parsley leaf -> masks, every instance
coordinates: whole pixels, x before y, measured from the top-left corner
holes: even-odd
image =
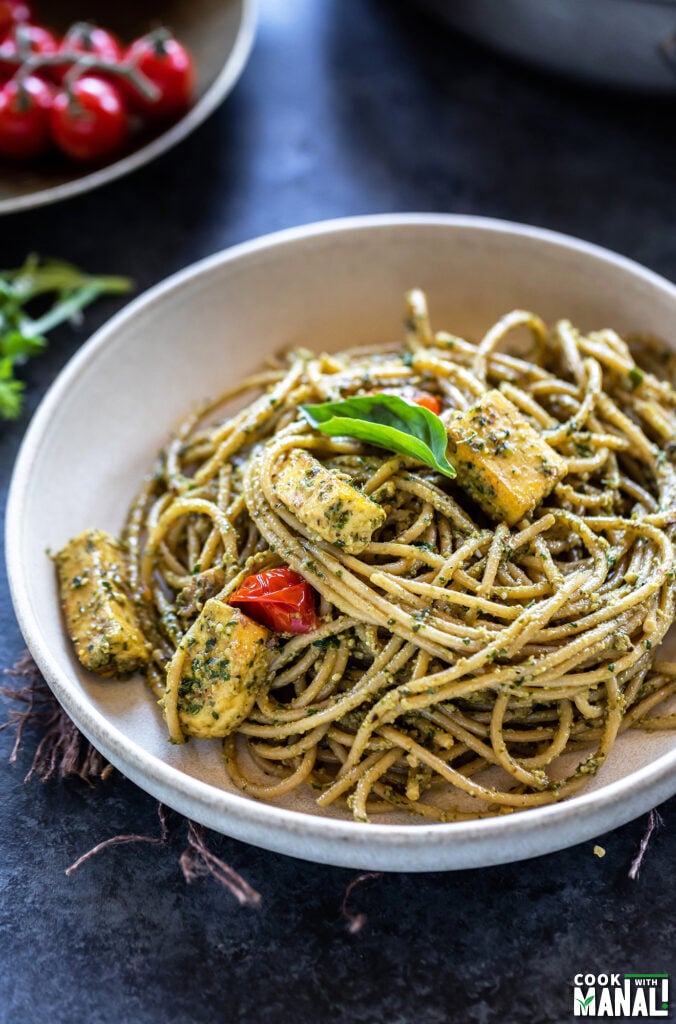
[[[22,406],[22,394],[25,384],[13,378],[13,367],[11,358],[6,357],[0,360],[0,417],[9,420],[16,419],[20,414]]]
[[[46,260],[32,254],[18,270],[0,271],[0,419],[16,419],[22,411],[24,384],[15,378],[14,369],[45,349],[46,343],[45,334],[63,322],[74,319],[84,308],[104,294],[123,294],[130,289],[131,283],[127,278],[92,276],[63,261]],[[29,314],[26,307],[37,299],[42,313],[36,318]],[[45,302],[47,296],[53,296],[51,304]]]
[[[642,384],[644,380],[644,373],[636,366],[632,366],[628,374],[630,389],[634,390]]]

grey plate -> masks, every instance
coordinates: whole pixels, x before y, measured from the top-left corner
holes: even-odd
[[[196,103],[182,118],[166,130],[140,135],[123,155],[112,163],[95,169],[55,156],[35,165],[22,165],[0,158],[0,215],[60,201],[99,187],[139,168],[174,146],[200,125],[232,89],[247,60],[255,34],[257,0],[171,0],[167,4],[154,0],[138,0],[134,3],[112,5],[102,0],[91,0],[86,8],[88,18],[113,30],[126,42],[158,25],[169,26],[194,55],[198,78]],[[65,2],[40,4],[40,20],[57,31],[64,31],[71,23],[82,18],[83,8],[82,0],[63,0]]]
[[[449,24],[500,52],[545,69],[591,82],[621,88],[668,93],[676,92],[676,3],[672,0],[417,0]]]

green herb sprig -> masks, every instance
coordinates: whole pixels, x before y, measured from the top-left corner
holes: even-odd
[[[446,458],[448,438],[444,425],[438,416],[426,408],[410,403],[396,395],[377,394],[350,398],[341,401],[301,406],[300,411],[312,427],[327,435],[352,437],[412,458],[451,478],[456,477],[456,471]]]
[[[46,333],[72,318],[102,295],[124,294],[131,289],[133,283],[128,278],[112,276],[92,276],[65,262],[30,255],[19,270],[0,271],[0,419],[15,420],[22,412],[24,383],[15,376],[15,369],[46,348]],[[38,306],[50,298],[46,308],[37,318],[29,314],[26,308],[37,301]]]

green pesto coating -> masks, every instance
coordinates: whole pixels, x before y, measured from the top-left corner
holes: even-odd
[[[239,610],[213,598],[207,601],[199,617],[181,642],[185,654],[178,692],[178,714],[182,730],[187,735],[203,738],[223,737],[238,727],[248,715],[267,676],[271,655],[268,643],[271,635],[269,630],[255,622]]]
[[[125,577],[124,551],[117,540],[103,531],[88,530],[71,540],[55,557],[59,580],[62,605],[69,633],[79,660],[84,667],[104,677],[125,677],[146,666],[149,659],[149,647],[138,624]]]

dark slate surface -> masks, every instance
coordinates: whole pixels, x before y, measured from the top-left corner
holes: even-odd
[[[589,843],[527,863],[453,874],[387,876],[356,889],[351,906],[368,916],[361,933],[349,935],[339,905],[354,872],[311,866],[212,835],[213,849],[244,874],[263,896],[260,909],[241,908],[208,878],[186,887],[176,861],[185,844],[180,832],[168,848],[144,845],[110,849],[67,880],[63,869],[94,843],[117,832],[155,832],[155,802],[118,775],[93,790],[78,782],[23,785],[32,743],[12,768],[5,762],[12,740],[0,734],[1,949],[0,1016],[1,1024],[282,1022],[351,1024],[548,1023],[572,1020],[572,975],[581,971],[673,971],[676,933],[673,870],[676,801],[661,808],[666,825],[656,836],[637,882],[626,876],[646,822],[637,821],[599,839],[608,854],[599,860]],[[667,102],[582,90],[508,64],[414,16],[405,4],[375,0],[265,0],[256,51],[233,97],[190,141],[132,178],[62,206],[1,220],[2,265],[16,265],[29,249],[66,257],[94,270],[132,273],[141,290],[200,256],[273,229],[329,217],[377,211],[425,210],[488,214],[555,228],[610,246],[676,279],[674,107]],[[27,367],[30,410],[87,332],[117,308],[111,303],[89,314],[86,329],[61,331],[47,354]],[[11,665],[23,648],[3,578],[0,599],[0,662]],[[28,415],[1,432],[2,481],[5,488]]]

